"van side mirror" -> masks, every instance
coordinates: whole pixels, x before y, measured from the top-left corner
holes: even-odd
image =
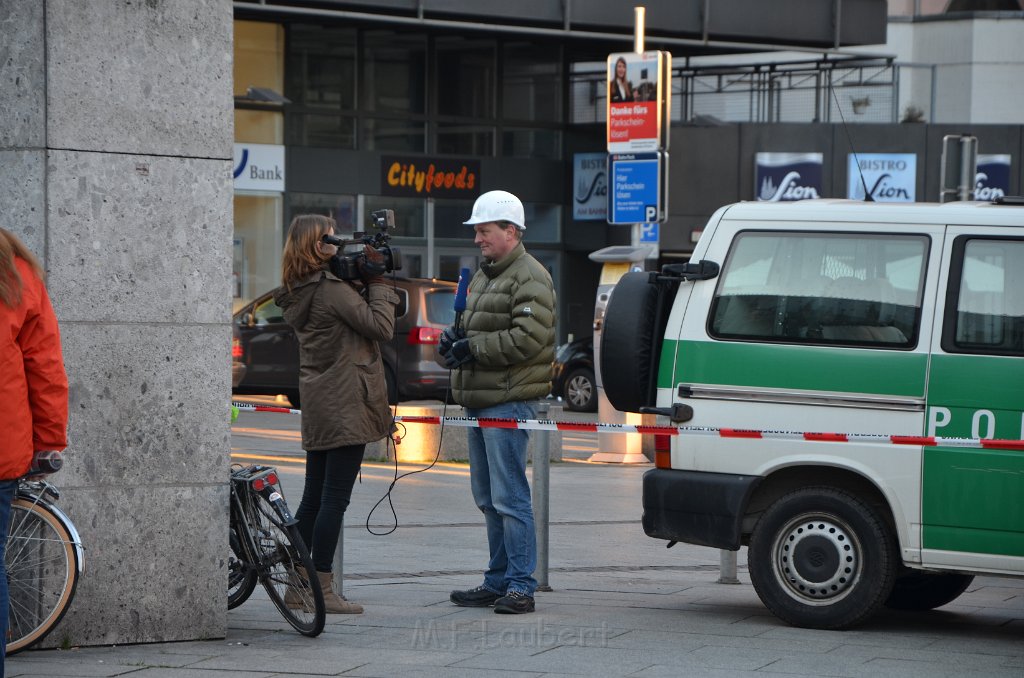
[[[670,264],[663,266],[660,277],[684,281],[703,280],[712,279],[718,276],[720,269],[719,263],[708,260],[703,260],[696,263],[690,262],[683,264]]]

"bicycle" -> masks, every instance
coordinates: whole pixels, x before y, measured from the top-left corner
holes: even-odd
[[[235,463],[232,467],[230,483],[230,512],[228,574],[228,608],[232,609],[244,603],[254,591],[257,581],[263,584],[270,599],[289,623],[301,634],[312,637],[319,635],[324,628],[326,615],[323,593],[308,551],[297,529],[297,520],[292,516],[278,487],[279,481],[275,468],[261,465],[242,466]]]
[[[75,594],[78,581],[84,570],[84,550],[80,536],[71,520],[50,501],[59,499],[59,490],[43,478],[30,475],[20,479],[12,506],[9,534],[5,554],[9,595],[7,646],[8,656],[37,644],[57,625],[68,609]],[[59,457],[53,462],[55,471],[61,466]]]

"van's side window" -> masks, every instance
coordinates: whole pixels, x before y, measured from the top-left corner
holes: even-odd
[[[1024,240],[988,238],[972,238],[962,235],[954,244],[950,283],[947,295],[947,311],[943,331],[943,350],[956,353],[977,353],[1024,356],[1024,297],[1018,293],[1024,286]]]
[[[895,234],[844,234],[749,231],[738,234],[726,259],[709,318],[708,333],[717,338],[808,344],[843,345],[897,349],[914,348],[919,337],[920,311],[929,240],[926,236]]]

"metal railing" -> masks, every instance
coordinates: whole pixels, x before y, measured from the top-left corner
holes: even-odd
[[[671,116],[673,122],[716,120],[724,122],[838,122],[841,118],[849,122],[890,123],[900,121],[900,67],[890,59],[871,58],[842,60],[826,59],[813,61],[769,63],[731,66],[677,66],[673,68]],[[573,73],[570,80],[570,121],[575,124],[604,122],[606,110],[606,82],[604,70]]]

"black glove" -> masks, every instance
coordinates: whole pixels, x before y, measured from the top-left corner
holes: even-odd
[[[386,266],[384,254],[368,245],[364,245],[364,257],[357,259],[357,268],[364,283],[368,284],[384,282],[382,277],[386,271]]]
[[[442,356],[445,368],[454,369],[474,360],[469,344],[468,339],[463,338],[454,342],[448,352]]]
[[[466,331],[461,327],[457,329],[451,326],[443,331],[439,339],[438,346],[438,354],[445,357],[451,350],[453,344],[460,339],[466,338]]]

